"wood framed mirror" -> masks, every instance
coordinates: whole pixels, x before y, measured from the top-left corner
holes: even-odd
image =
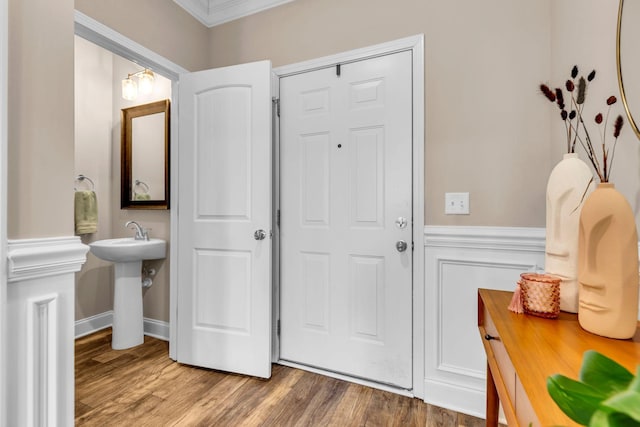
[[[169,145],[170,101],[167,99],[162,101],[121,109],[121,209],[169,209]]]
[[[616,45],[616,53],[618,80],[621,97],[629,123],[633,129],[637,137],[640,138],[640,129],[638,120],[640,116],[640,60],[637,54],[636,46],[640,36],[640,27],[636,24],[640,18],[640,2],[636,1],[628,1],[620,0],[618,14]]]

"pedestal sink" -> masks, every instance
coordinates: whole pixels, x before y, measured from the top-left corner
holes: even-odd
[[[140,240],[132,238],[117,238],[97,241],[89,244],[91,253],[104,260],[114,262],[115,266],[114,303],[112,349],[125,349],[144,343],[143,322],[143,314],[141,276],[142,260],[163,259],[166,255],[166,241],[159,239]]]

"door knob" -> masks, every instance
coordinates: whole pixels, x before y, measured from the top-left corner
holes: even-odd
[[[396,248],[398,252],[402,252],[406,251],[407,247],[408,247],[407,243],[403,240],[399,240],[396,244]]]
[[[263,240],[266,238],[266,234],[265,230],[259,229],[254,232],[254,239],[257,240]]]

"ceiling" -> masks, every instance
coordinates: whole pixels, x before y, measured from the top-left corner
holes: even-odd
[[[274,7],[293,1],[294,0],[173,0],[206,26],[210,28],[217,25],[259,12]]]

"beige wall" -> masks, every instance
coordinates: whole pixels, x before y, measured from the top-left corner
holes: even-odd
[[[590,85],[585,106],[585,118],[595,143],[600,143],[600,137],[592,119],[599,112],[605,113],[605,99],[613,94],[620,100],[617,78],[616,57],[616,29],[618,6],[618,0],[564,0],[560,2],[553,2],[553,24],[552,31],[554,43],[552,54],[553,72],[551,82],[557,86],[567,79],[574,64],[587,74],[592,69],[597,70],[597,76]],[[610,179],[629,201],[636,215],[636,223],[640,225],[640,144],[624,115],[625,124],[617,145]],[[559,157],[564,140],[562,125],[556,114],[557,110],[553,110],[552,127],[552,136],[554,148],[554,157]],[[625,114],[620,101],[615,106],[610,115]],[[639,62],[640,58],[633,52],[633,56],[627,56],[625,60]],[[608,141],[611,142],[611,126],[608,131]],[[580,156],[586,158],[581,149]],[[630,43],[637,43],[636,39]]]
[[[133,237],[133,231],[124,227],[125,223],[130,220],[135,220],[144,227],[150,229],[149,233],[150,237],[164,239],[170,244],[170,210],[158,210],[120,209],[120,199],[121,153],[120,149],[121,133],[121,122],[120,115],[121,109],[165,99],[171,99],[171,82],[167,79],[157,76],[153,92],[148,95],[140,95],[135,101],[128,101],[123,99],[120,94],[120,86],[121,76],[139,70],[136,64],[114,55],[114,94],[113,105],[112,156],[114,160],[111,165],[111,170],[113,175],[112,188],[111,237]],[[170,260],[168,246],[166,259],[161,260],[145,261],[145,265],[153,267],[158,272],[154,278],[152,287],[143,289],[143,316],[163,321],[169,321],[169,268]],[[177,206],[174,199],[173,207]]]
[[[73,199],[73,116],[74,112],[73,91],[73,1],[63,0],[52,2],[44,0],[9,0],[9,76],[8,99],[8,238],[35,238],[73,235],[72,203]]]
[[[110,238],[112,234],[111,217],[113,184],[112,162],[113,94],[113,54],[81,38],[76,36],[75,41],[75,151],[74,169],[76,175],[83,174],[93,181],[98,203],[98,226],[97,233],[82,235],[82,242],[86,244],[96,240]],[[86,262],[76,277],[76,319],[86,318],[113,309],[113,264],[99,259],[89,253]],[[92,186],[86,181],[76,183],[78,189],[87,189]]]
[[[548,79],[550,71],[550,1],[516,2],[507,0],[473,1],[400,0],[392,2],[381,0],[298,0],[283,6],[212,28],[210,32],[212,67],[270,58],[275,67],[417,34],[425,34],[425,61],[426,139],[425,144],[426,192],[425,213],[427,225],[544,226],[546,181],[552,165],[549,126],[550,114],[537,92],[539,82]],[[444,216],[444,192],[468,192],[470,196],[471,216]]]
[[[8,206],[7,225],[9,238],[35,238],[73,235],[74,127],[73,71],[74,33],[74,7],[88,15],[187,69],[198,70],[208,65],[208,48],[207,29],[170,0],[111,1],[107,2],[84,0],[73,1],[9,0],[9,13],[8,168]]]
[[[85,0],[75,0],[75,8],[85,14],[171,61],[191,71],[195,71],[207,68],[209,62],[208,51],[208,29],[174,2],[170,0],[111,0],[107,1]]]

